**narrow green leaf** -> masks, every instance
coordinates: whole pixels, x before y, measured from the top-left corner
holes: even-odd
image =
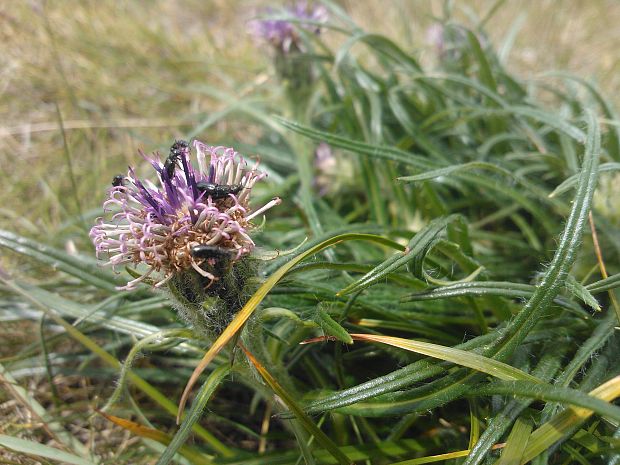
[[[488,88],[495,93],[497,93],[497,84],[488,61],[484,52],[483,52],[478,39],[473,32],[468,30],[466,31],[469,44],[474,56],[478,62],[479,67],[480,81]]]
[[[347,331],[330,316],[324,309],[319,307],[317,313],[318,320],[317,322],[326,334],[333,337],[342,342],[348,344],[353,344],[353,340]]]
[[[332,237],[299,254],[281,267],[266,280],[252,296],[216,340],[204,356],[193,372],[183,392],[179,405],[179,416],[183,410],[187,399],[192,387],[202,372],[222,349],[244,325],[247,320],[273,287],[285,276],[287,272],[302,260],[331,246],[340,242],[351,240],[363,240],[391,246],[394,243],[380,236],[368,234],[360,234],[353,233],[337,235]],[[178,423],[180,418],[176,418]]]
[[[0,381],[5,391],[10,394],[12,398],[19,402],[30,411],[30,415],[37,419],[44,424],[49,433],[53,434],[56,441],[64,446],[81,455],[88,455],[88,449],[76,438],[67,432],[63,424],[52,418],[46,410],[34,397],[29,391],[22,387],[4,365],[0,363]]]
[[[587,409],[614,420],[620,422],[620,407],[614,405],[610,403],[593,396],[574,389],[548,385],[539,382],[535,383],[528,381],[518,380],[520,381],[501,382],[497,382],[484,386],[477,386],[470,391],[470,395],[479,396],[504,395],[513,396],[517,396],[564,403]]]
[[[507,282],[483,281],[471,282],[457,283],[425,290],[417,293],[407,295],[402,297],[401,301],[406,302],[442,299],[469,296],[473,297],[490,295],[514,299],[515,298],[531,298],[536,290],[536,286],[527,284]],[[553,302],[556,304],[587,317],[587,313],[583,311],[579,305],[560,296],[554,298]]]
[[[231,369],[229,365],[221,365],[213,371],[201,388],[196,396],[188,413],[179,429],[175,434],[172,440],[158,460],[156,465],[166,465],[172,460],[179,449],[183,446],[191,432],[193,427],[202,415],[207,403],[213,394],[215,390],[229,373]]]
[[[618,273],[596,282],[585,286],[588,291],[592,294],[596,294],[600,293],[620,287],[620,273]]]
[[[28,256],[44,264],[78,278],[83,281],[100,288],[112,291],[116,291],[116,286],[121,286],[127,283],[123,279],[109,271],[98,266],[95,260],[82,256],[72,256],[61,250],[55,248],[18,235],[8,231],[0,230],[0,246],[5,247],[23,255]]]
[[[318,130],[277,117],[273,117],[283,126],[315,140],[326,142],[333,146],[347,150],[353,153],[367,156],[373,159],[382,159],[398,161],[424,171],[445,168],[441,165],[422,156],[392,147],[368,144]],[[524,208],[531,212],[549,232],[554,231],[554,224],[549,220],[548,213],[539,207],[540,200],[546,201],[546,197],[534,202],[519,190],[504,182],[500,182],[492,178],[481,175],[475,175],[470,173],[457,171],[452,174],[457,178],[479,186],[483,192],[495,193],[499,192],[517,202]]]
[[[41,444],[37,442],[22,439],[0,434],[0,446],[4,447],[10,450],[21,453],[45,458],[51,460],[74,465],[95,465],[95,463],[83,458],[52,447]]]
[[[395,254],[366,274],[337,293],[340,296],[350,294],[367,288],[375,283],[385,279],[388,274],[392,273],[413,260],[418,264],[418,274],[421,275],[421,265],[426,255],[434,243],[438,240],[440,235],[445,229],[449,223],[459,218],[457,214],[446,217],[436,218],[423,228],[412,238],[404,252]]]
[[[494,358],[501,359],[508,357],[525,338],[536,324],[565,283],[566,277],[576,259],[581,243],[581,238],[585,229],[597,180],[600,151],[600,131],[595,115],[587,111],[588,130],[583,165],[575,198],[557,249],[552,260],[534,293],[520,312],[509,324],[489,350],[488,354],[493,354]]]
[[[591,308],[596,311],[600,311],[601,308],[597,301],[588,290],[571,275],[567,275],[566,288],[576,297],[581,300]]]
[[[533,401],[529,399],[516,398],[508,401],[504,407],[493,415],[489,420],[486,427],[479,440],[471,449],[470,453],[463,463],[463,465],[478,465],[483,462],[494,444],[497,443],[514,422],[521,416],[524,411]],[[550,344],[550,349],[545,354],[532,373],[547,383],[553,378],[561,367],[562,357],[568,349],[567,347],[555,344]]]
[[[576,186],[579,178],[579,173],[576,173],[568,178],[555,188],[549,195],[549,197],[557,197],[563,194]],[[611,172],[620,170],[620,163],[616,162],[607,163],[601,164],[598,170],[599,174],[605,172]]]
[[[410,386],[415,383],[434,376],[445,371],[448,365],[431,359],[424,359],[387,374],[350,388],[339,391],[306,405],[306,412],[316,413],[343,407],[366,400]],[[489,333],[454,347],[465,351],[469,351],[480,348],[494,340],[497,336],[493,333]]]
[[[52,304],[47,301],[41,301],[34,298],[31,294],[11,281],[3,279],[0,275],[0,278],[10,289],[26,298],[40,308],[55,322],[63,327],[71,337],[81,344],[100,358],[108,365],[118,369],[122,368],[120,362],[93,340],[68,323],[56,313]],[[177,410],[175,404],[153,386],[130,370],[127,375],[131,382],[165,410],[172,415],[177,415]],[[194,429],[197,434],[208,443],[211,448],[225,456],[230,456],[232,453],[229,449],[210,433],[199,425],[194,425]]]
[[[400,177],[396,180],[403,182],[418,182],[437,178],[443,176],[447,176],[455,172],[477,169],[483,169],[498,172],[511,178],[515,178],[514,173],[495,164],[486,162],[476,161],[466,163],[453,165],[447,167],[424,172],[416,175]]]

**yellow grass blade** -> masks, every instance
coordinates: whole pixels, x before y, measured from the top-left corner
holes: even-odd
[[[421,465],[429,463],[441,462],[453,459],[462,457],[466,457],[470,452],[469,448],[465,450],[457,451],[441,454],[429,456],[421,457],[393,463],[389,465]],[[497,444],[492,447],[492,450],[500,449],[504,447],[504,444]]]
[[[550,420],[542,425],[532,433],[529,439],[527,447],[524,453],[520,464],[525,464],[537,456],[559,440],[576,425],[581,423],[590,417],[593,413],[592,411],[581,407],[570,407],[556,415]],[[610,402],[620,396],[620,376],[617,376],[589,392],[590,395],[606,401]]]
[[[172,436],[158,430],[144,426],[135,422],[108,414],[97,409],[98,413],[113,423],[127,430],[136,435],[144,438],[153,440],[164,445],[168,445],[172,440]],[[208,457],[187,446],[181,446],[178,452],[192,462],[192,464],[208,464],[212,462]]]
[[[523,380],[543,383],[538,378],[509,365],[498,361],[472,352],[430,343],[412,340],[396,337],[367,334],[351,334],[352,339],[370,342],[378,342],[414,352],[447,361],[483,372],[491,375],[503,380]]]
[[[166,445],[171,441],[172,437],[169,435],[156,429],[150,428],[129,420],[108,414],[100,410],[97,410],[98,413],[108,420],[138,436],[154,440],[162,444]]]

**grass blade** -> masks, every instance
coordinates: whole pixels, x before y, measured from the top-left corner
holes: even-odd
[[[76,277],[88,283],[100,288],[111,291],[115,291],[117,286],[121,286],[125,284],[124,280],[113,273],[103,269],[96,264],[94,260],[82,256],[74,257],[61,250],[55,248],[18,235],[8,231],[0,230],[0,246],[5,247],[23,255],[28,256],[44,264]]]
[[[71,337],[88,349],[100,358],[107,364],[117,369],[121,369],[121,364],[116,358],[106,351],[98,344],[62,318],[50,307],[33,297],[26,291],[15,284],[11,281],[5,279],[0,276],[0,279],[11,289],[32,302],[48,315],[55,322],[64,328]],[[152,385],[130,370],[127,375],[128,379],[155,402],[161,406],[164,410],[173,415],[177,415],[177,408],[170,400]],[[225,456],[229,456],[233,453],[222,443],[209,432],[199,425],[195,425],[194,427],[197,434],[215,450]]]
[[[519,465],[532,429],[532,424],[529,422],[519,418],[515,423],[511,432],[507,440],[500,459],[496,463],[496,465]]]
[[[543,383],[538,378],[511,366],[469,351],[447,347],[435,344],[388,336],[365,334],[351,334],[352,340],[359,340],[369,342],[378,342],[443,360],[447,361],[479,371],[483,372],[503,380],[526,380],[538,384]]]
[[[620,407],[614,405],[592,396],[578,390],[519,380],[521,381],[502,382],[498,382],[485,386],[478,386],[471,390],[471,395],[480,396],[501,395],[525,397],[538,399],[546,401],[561,402],[565,404],[571,404],[579,407],[588,409],[602,416],[608,417],[616,421],[620,422]]]
[[[95,465],[95,462],[83,458],[52,447],[41,444],[36,442],[0,434],[0,446],[4,447],[13,451],[45,458],[51,460],[74,465]]]
[[[457,219],[459,215],[452,215],[447,217],[437,218],[423,228],[413,237],[404,251],[389,258],[369,272],[337,293],[338,296],[350,294],[367,288],[373,284],[384,279],[388,275],[413,260],[420,263],[423,261],[424,256],[438,239],[443,230],[447,227],[449,223]],[[419,271],[417,274],[422,275]]]
[[[88,449],[74,437],[66,431],[62,424],[52,419],[45,409],[28,391],[19,385],[10,372],[0,363],[0,382],[11,396],[27,408],[32,416],[40,421],[43,429],[60,444],[68,448],[81,455],[88,455]]]

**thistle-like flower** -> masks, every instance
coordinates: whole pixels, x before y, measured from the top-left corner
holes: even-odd
[[[101,217],[89,233],[96,247],[97,256],[107,255],[107,265],[144,264],[149,268],[143,275],[129,282],[121,289],[131,289],[148,277],[159,274],[154,287],[160,287],[175,277],[189,273],[198,276],[202,287],[207,289],[221,280],[235,264],[250,254],[255,245],[250,236],[253,218],[281,202],[278,197],[253,212],[249,205],[252,186],[267,175],[256,168],[248,169],[246,161],[231,148],[208,146],[198,140],[193,143],[196,153],[196,166],[190,159],[191,149],[186,141],[176,141],[163,163],[158,154],[151,157],[143,156],[155,169],[159,181],[140,180],[131,166],[126,176],[116,176],[103,208],[117,210],[108,222]],[[214,295],[220,296],[221,290]]]
[[[296,29],[296,25],[286,20],[282,19],[265,19],[263,20],[255,20],[250,23],[250,32],[258,39],[267,41],[278,51],[285,54],[293,50],[302,50],[300,38]],[[304,24],[304,22],[313,23],[323,23],[327,21],[327,10],[321,5],[311,7],[304,1],[297,1],[290,7],[285,8],[284,12],[300,22],[297,26],[318,34],[321,28],[316,24]],[[274,13],[271,9],[266,13]]]

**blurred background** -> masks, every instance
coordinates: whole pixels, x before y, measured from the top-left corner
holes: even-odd
[[[134,2],[122,1],[39,1],[0,2],[0,90],[0,168],[4,181],[1,185],[0,227],[38,236],[48,236],[81,209],[83,213],[99,206],[104,194],[101,188],[113,175],[138,159],[137,149],[165,151],[171,139],[192,133],[215,145],[233,141],[252,142],[253,132],[242,121],[225,117],[234,101],[263,88],[273,79],[269,65],[269,46],[255,42],[248,32],[248,23],[268,2],[203,0]],[[510,53],[508,68],[529,79],[542,70],[562,69],[596,81],[605,93],[616,100],[620,83],[620,28],[620,3],[611,0],[519,1],[491,1],[457,2],[454,14],[467,24],[468,17],[490,18],[485,25],[494,44]],[[343,1],[339,2],[365,30],[387,35],[408,51],[416,51],[423,61],[433,60],[433,18],[441,16],[445,1]],[[342,43],[345,38],[332,30],[324,38],[332,44]]]

